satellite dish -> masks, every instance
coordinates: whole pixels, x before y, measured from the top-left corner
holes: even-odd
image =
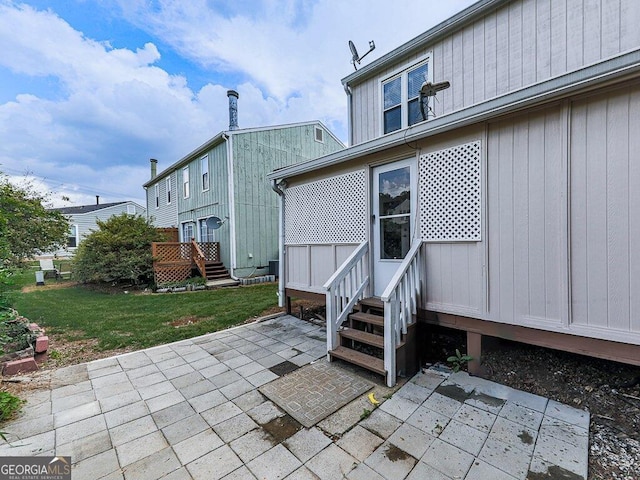
[[[362,59],[372,51],[375,49],[375,44],[373,40],[369,42],[369,49],[364,55],[360,56],[359,55],[356,48],[354,43],[350,39],[348,43],[352,56],[351,64],[352,63],[356,71],[357,69],[356,64],[360,64]]]
[[[425,81],[422,85],[419,92],[419,104],[421,115],[423,120],[427,120],[427,113],[424,107],[424,101],[425,97],[435,97],[437,92],[446,89],[450,87],[450,83],[447,81],[436,83],[427,82]],[[428,104],[426,109],[429,109]]]
[[[214,216],[208,218],[205,223],[206,223],[207,228],[215,230],[219,229],[222,225],[224,222],[219,218]]]

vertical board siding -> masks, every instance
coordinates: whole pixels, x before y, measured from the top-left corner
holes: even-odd
[[[285,246],[286,258],[286,287],[306,291],[321,293],[325,292],[323,285],[337,269],[351,254],[359,246],[354,244],[336,244],[334,245],[289,245]]]
[[[154,226],[159,227],[177,227],[177,211],[178,213],[177,202],[178,204],[176,189],[176,175],[174,171],[168,176],[171,180],[171,186],[172,200],[171,204],[167,205],[166,198],[166,176],[156,181],[159,186],[159,208],[155,208],[155,183],[149,186],[146,191],[147,197],[147,209],[146,214],[148,219],[152,221]]]
[[[233,145],[234,192],[236,235],[236,268],[258,269],[267,267],[269,261],[278,259],[278,220],[279,198],[273,191],[266,175],[276,169],[323,156],[344,148],[321,124],[306,124],[287,127],[252,131],[234,134]],[[324,142],[316,142],[315,137],[315,127],[323,128],[324,134]]]
[[[453,33],[396,64],[390,65],[378,75],[353,86],[353,118],[351,126],[355,144],[381,136],[381,112],[380,81],[391,73],[409,65],[415,59],[433,51],[432,62],[435,82],[451,81],[451,88],[438,93],[434,109],[439,116],[548,79],[640,46],[640,3],[636,0],[518,0],[507,4]]]
[[[637,134],[640,123],[640,89],[637,87],[575,102],[572,109],[571,130],[571,218],[572,324],[613,329],[619,331],[640,332],[640,323],[637,317],[640,301],[636,293],[640,284],[640,259],[637,252],[640,232],[640,141]]]
[[[566,241],[566,228],[563,224],[562,210],[566,204],[566,182],[564,178],[562,130],[559,107],[549,109],[490,125],[488,141],[488,210],[489,278],[490,290],[488,319],[515,324],[561,323],[566,315],[567,268],[562,249]]]

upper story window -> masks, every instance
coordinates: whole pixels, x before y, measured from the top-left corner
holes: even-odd
[[[155,194],[155,208],[159,208],[159,201],[160,195],[159,184],[155,184],[154,188]]]
[[[316,126],[314,129],[315,135],[315,141],[322,143],[324,143],[324,131],[320,128]]]
[[[183,190],[183,198],[189,198],[190,194],[189,179],[189,166],[183,168],[182,172]]]
[[[382,121],[383,129],[383,135],[410,126],[423,120],[420,110],[419,99],[420,88],[425,81],[432,81],[432,74],[429,65],[429,57],[419,63],[394,74],[382,81],[382,89],[383,117]]]
[[[136,209],[135,205],[127,205],[127,214],[134,215],[136,214]]]
[[[169,177],[167,177],[165,183],[166,181],[166,201],[167,205],[170,205],[172,200],[171,197],[171,178]]]
[[[204,192],[209,190],[209,162],[208,155],[206,155],[201,158],[201,171],[202,187],[202,191]]]

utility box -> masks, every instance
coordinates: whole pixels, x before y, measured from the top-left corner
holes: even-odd
[[[44,278],[44,271],[40,270],[35,272],[36,281],[36,285],[40,286],[44,286],[45,285]]]
[[[277,260],[271,260],[273,261],[269,261],[269,275],[275,275],[277,278],[279,275],[279,261]]]

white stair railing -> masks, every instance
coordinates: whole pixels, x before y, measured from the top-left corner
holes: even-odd
[[[368,243],[364,242],[350,255],[324,285],[326,292],[327,353],[336,348],[338,341],[338,330],[357,302],[369,294],[369,288],[370,280],[368,270]]]
[[[410,250],[382,295],[381,299],[384,304],[384,363],[387,374],[387,384],[390,388],[396,384],[396,347],[401,341],[403,334],[407,335],[407,327],[414,322],[414,317],[417,313],[417,307],[421,304],[420,299],[425,277],[422,266],[422,240],[418,239],[413,242]]]

